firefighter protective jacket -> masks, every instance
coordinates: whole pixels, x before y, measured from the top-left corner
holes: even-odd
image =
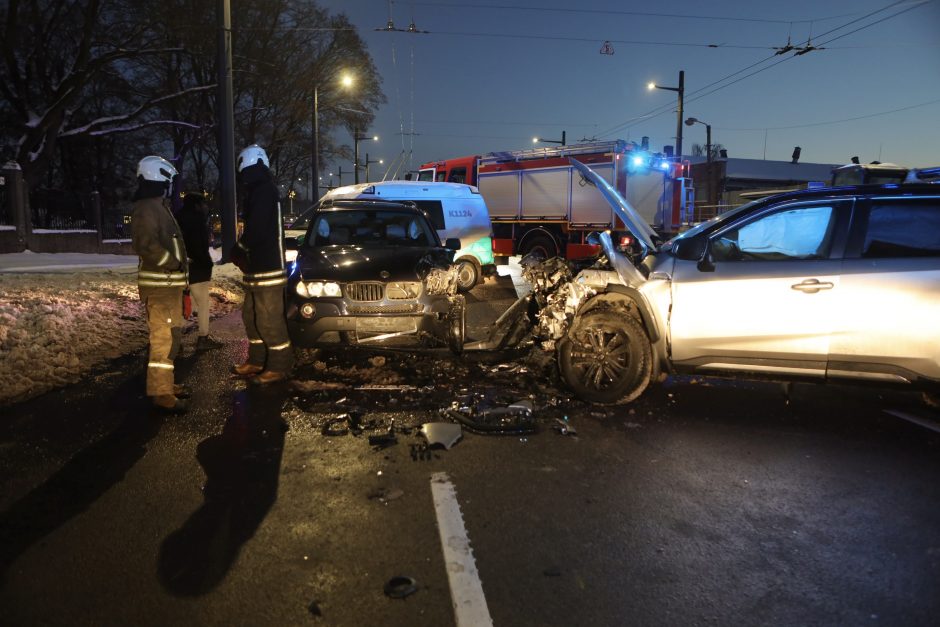
[[[241,173],[244,190],[244,200],[243,205],[244,227],[242,235],[237,244],[238,252],[244,259],[244,263],[240,266],[244,273],[244,282],[251,287],[263,287],[279,285],[286,285],[287,280],[284,263],[284,251],[282,219],[278,191],[267,168],[258,164],[244,169]]]
[[[180,228],[162,197],[153,197],[138,199],[134,204],[132,219],[132,243],[135,253],[140,257],[138,277],[138,288],[170,287],[185,288],[187,284],[187,255]]]

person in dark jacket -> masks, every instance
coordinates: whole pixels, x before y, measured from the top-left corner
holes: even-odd
[[[236,166],[242,187],[244,226],[243,233],[231,252],[231,260],[243,271],[245,293],[242,315],[249,343],[247,362],[233,366],[233,371],[238,375],[251,377],[250,382],[254,384],[269,384],[286,379],[293,365],[294,356],[287,329],[285,313],[285,288],[287,283],[283,239],[283,229],[278,190],[270,173],[268,156],[260,146],[254,144],[245,148],[238,156]]]
[[[187,254],[179,226],[170,210],[168,202],[176,169],[166,160],[158,156],[147,156],[140,161],[138,167],[138,188],[134,198],[132,221],[132,247],[139,257],[138,284],[140,298],[145,304],[149,329],[149,355],[146,380],[146,392],[157,409],[180,414],[188,408],[182,397],[188,396],[188,389],[174,383],[174,360],[179,351],[182,325],[182,296],[187,283]]]
[[[209,336],[210,308],[209,288],[214,264],[209,252],[209,237],[204,195],[199,192],[188,192],[184,195],[182,207],[177,217],[189,257],[189,287],[195,310],[198,316],[198,333],[196,343],[196,351],[222,347],[222,343]]]

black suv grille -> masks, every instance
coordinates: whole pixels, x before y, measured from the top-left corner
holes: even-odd
[[[376,282],[358,282],[346,284],[346,294],[349,299],[355,301],[379,301],[383,299],[384,289],[384,284]]]

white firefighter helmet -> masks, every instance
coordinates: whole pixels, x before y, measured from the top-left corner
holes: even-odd
[[[260,162],[267,168],[269,168],[269,159],[264,149],[255,143],[242,150],[237,159],[236,164],[236,168],[239,173],[247,167],[255,165]]]
[[[159,156],[155,156],[151,155],[143,158],[138,164],[137,175],[145,180],[158,182],[171,183],[173,178],[178,175],[176,168],[167,160]]]

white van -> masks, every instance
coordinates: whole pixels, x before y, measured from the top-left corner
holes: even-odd
[[[492,229],[488,209],[477,187],[452,182],[392,181],[358,184],[336,188],[326,193],[320,200],[331,199],[364,199],[412,201],[428,215],[442,241],[451,238],[459,238],[462,247],[455,253],[455,261],[460,265],[459,290],[466,292],[482,281],[483,277],[495,273],[495,267],[491,241]],[[285,237],[302,237],[305,233],[316,205],[306,211],[285,230]]]

